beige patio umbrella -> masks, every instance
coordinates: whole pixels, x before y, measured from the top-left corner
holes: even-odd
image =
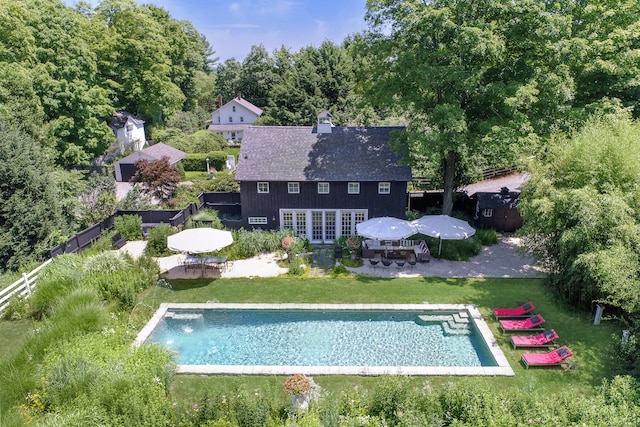
[[[171,250],[192,254],[196,254],[212,252],[216,251],[232,244],[234,240],[231,232],[207,227],[188,229],[167,237],[167,247]]]
[[[438,255],[440,255],[442,244],[442,240],[462,240],[474,235],[476,231],[465,221],[445,215],[426,215],[411,222],[418,232],[425,235],[439,239],[439,248]]]

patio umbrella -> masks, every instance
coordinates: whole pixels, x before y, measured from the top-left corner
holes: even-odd
[[[231,232],[207,227],[188,229],[167,237],[167,247],[172,250],[194,254],[213,252],[228,246],[233,243],[233,238]]]
[[[356,225],[356,228],[358,235],[368,238],[378,240],[398,240],[406,238],[417,233],[415,227],[408,221],[392,217],[380,217],[367,220]]]
[[[462,240],[474,235],[476,230],[465,221],[445,215],[426,215],[410,223],[416,228],[419,233],[432,237],[440,239],[438,255],[440,255],[442,243],[442,240]]]

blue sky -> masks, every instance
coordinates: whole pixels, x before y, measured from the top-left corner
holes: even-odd
[[[365,30],[364,16],[366,0],[199,0],[137,0],[137,4],[152,4],[165,8],[174,19],[190,21],[200,33],[204,34],[220,61],[234,57],[241,62],[249,52],[252,45],[262,44],[270,54],[284,45],[293,52],[310,45],[318,47],[324,40],[330,40],[340,44],[347,35]],[[78,0],[62,0],[69,5],[75,5]],[[98,4],[98,0],[91,0],[87,3]]]

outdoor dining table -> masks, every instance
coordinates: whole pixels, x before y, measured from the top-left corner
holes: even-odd
[[[220,270],[226,269],[227,263],[227,256],[205,256],[201,257],[199,256],[187,255],[184,260],[183,263],[185,267],[185,270],[191,267],[198,268],[202,269],[203,273],[207,268],[212,268]]]

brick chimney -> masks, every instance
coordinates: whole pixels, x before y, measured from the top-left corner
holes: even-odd
[[[220,95],[218,95],[218,108],[222,107],[223,105],[222,100],[222,96]]]

